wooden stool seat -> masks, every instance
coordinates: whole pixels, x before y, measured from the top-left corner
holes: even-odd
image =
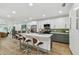
[[[22,34],[21,36],[20,34],[18,40],[22,40],[23,38]]]
[[[23,36],[19,34],[17,34],[20,36]]]
[[[15,38],[18,39],[19,37],[18,33],[17,35],[16,33]]]
[[[23,38],[24,42],[26,39],[24,36]]]
[[[38,46],[43,44],[43,42],[40,42],[36,45]]]
[[[22,40],[24,38],[18,38],[18,40]]]
[[[26,42],[31,42],[31,40],[29,39],[27,39]]]
[[[15,35],[15,38],[18,39],[18,36]]]
[[[33,38],[33,45],[35,45],[36,44],[38,40],[35,38]]]

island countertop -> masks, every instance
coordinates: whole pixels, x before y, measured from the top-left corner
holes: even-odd
[[[52,47],[50,46],[52,46],[51,41],[52,43],[51,38],[51,36],[54,34],[44,34],[32,33],[21,33],[21,35],[25,36],[27,39],[27,37],[34,38],[38,39],[39,42],[43,42],[44,44],[39,47],[42,48],[46,50],[51,51]]]
[[[51,32],[51,34],[68,34],[70,33],[66,33],[58,32]]]
[[[27,34],[23,33],[21,34],[25,35],[23,34],[33,36],[45,37],[50,37],[54,34],[46,34],[34,33],[25,33]]]

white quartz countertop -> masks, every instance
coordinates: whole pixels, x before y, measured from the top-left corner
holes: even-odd
[[[54,34],[44,34],[32,33],[21,33],[21,35],[27,35],[34,36],[45,37],[50,37]]]
[[[66,33],[58,32],[51,32],[51,34],[68,34],[70,33]]]
[[[51,37],[53,35],[51,34],[41,34],[35,33],[31,33],[26,35],[32,35],[44,37]]]

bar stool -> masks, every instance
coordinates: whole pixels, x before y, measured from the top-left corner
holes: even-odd
[[[23,43],[25,43],[26,38],[24,36],[23,39]]]
[[[21,50],[21,41],[23,38],[22,34],[21,36],[20,34],[18,38],[20,47]]]
[[[25,42],[26,42],[25,50],[24,50],[26,54],[30,55],[32,50],[32,46],[31,48],[30,43],[32,42],[30,38],[26,38]]]
[[[35,46],[35,44],[39,41],[35,38],[33,38],[33,46]]]
[[[15,34],[15,39],[18,39],[19,37],[19,35],[17,34]]]
[[[21,49],[24,50],[25,50],[25,39],[27,39],[23,36],[19,38],[22,40],[20,41],[21,45]]]
[[[42,42],[38,42],[37,45],[37,54],[41,54],[40,51],[40,49],[39,49],[42,44],[44,43]]]
[[[39,50],[40,46],[44,43],[39,41],[35,38],[33,38],[33,46],[36,47],[36,54],[39,54]]]
[[[38,39],[34,38],[32,39],[33,43],[34,52],[32,53],[36,54],[36,48],[35,50],[36,46],[37,40]],[[32,48],[32,50],[33,50],[33,49]]]

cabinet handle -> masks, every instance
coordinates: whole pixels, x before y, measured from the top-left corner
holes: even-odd
[[[71,17],[70,19],[70,30],[71,28]]]
[[[78,9],[76,12],[76,29],[79,29],[78,26]]]

